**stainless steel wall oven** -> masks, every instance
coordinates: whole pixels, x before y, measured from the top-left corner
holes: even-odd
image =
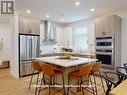
[[[111,67],[109,68],[113,67],[113,61],[114,59],[113,54],[114,56],[113,51],[113,47],[114,49],[113,44],[113,38],[111,37],[100,37],[96,38],[96,58],[100,61],[102,61],[102,65],[107,67]]]

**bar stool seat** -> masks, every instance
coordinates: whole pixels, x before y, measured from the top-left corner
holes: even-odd
[[[76,77],[81,77],[80,74],[80,70],[76,70],[78,71],[74,71],[68,74],[71,76]]]
[[[62,71],[55,69],[54,72],[56,74],[62,73]]]

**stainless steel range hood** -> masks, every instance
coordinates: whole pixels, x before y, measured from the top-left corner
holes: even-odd
[[[56,44],[56,27],[54,22],[47,20],[45,21],[44,22],[44,39],[42,43],[44,44],[42,45],[52,45]]]

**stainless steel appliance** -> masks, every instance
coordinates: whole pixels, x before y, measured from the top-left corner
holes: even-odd
[[[114,55],[113,48],[114,50],[113,42],[113,38],[111,37],[100,37],[96,38],[96,57],[100,62],[101,60],[103,65],[102,66],[110,68],[113,68],[114,66]]]
[[[39,35],[24,34],[19,34],[19,73],[20,77],[24,76],[29,75],[32,73],[33,68],[31,63],[32,63],[33,58],[35,58],[39,56],[40,49],[39,44],[40,43],[39,40]]]
[[[52,21],[47,20],[45,21],[44,22],[44,39],[42,43],[44,43],[42,44],[47,46],[48,45],[55,45],[56,43],[56,26],[54,22]]]
[[[108,49],[112,50],[113,48],[113,38],[111,37],[100,37],[96,38],[96,49],[107,49],[110,50]]]

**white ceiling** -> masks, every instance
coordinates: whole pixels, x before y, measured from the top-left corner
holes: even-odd
[[[127,8],[127,0],[77,0],[82,4],[78,7],[75,6],[75,2],[76,0],[15,0],[16,2],[16,12],[17,12],[22,15],[25,15],[39,18],[40,19],[46,19],[46,14],[50,14],[50,19],[54,21],[60,22],[60,19],[63,18],[64,18],[65,21],[63,22],[73,22],[79,20],[85,19],[91,17],[104,14],[111,12],[113,12],[118,11],[118,10]],[[27,15],[26,10],[27,9],[31,10],[32,13]],[[95,12],[90,12],[91,7],[92,8],[95,8]],[[63,15],[65,16],[60,16]]]

